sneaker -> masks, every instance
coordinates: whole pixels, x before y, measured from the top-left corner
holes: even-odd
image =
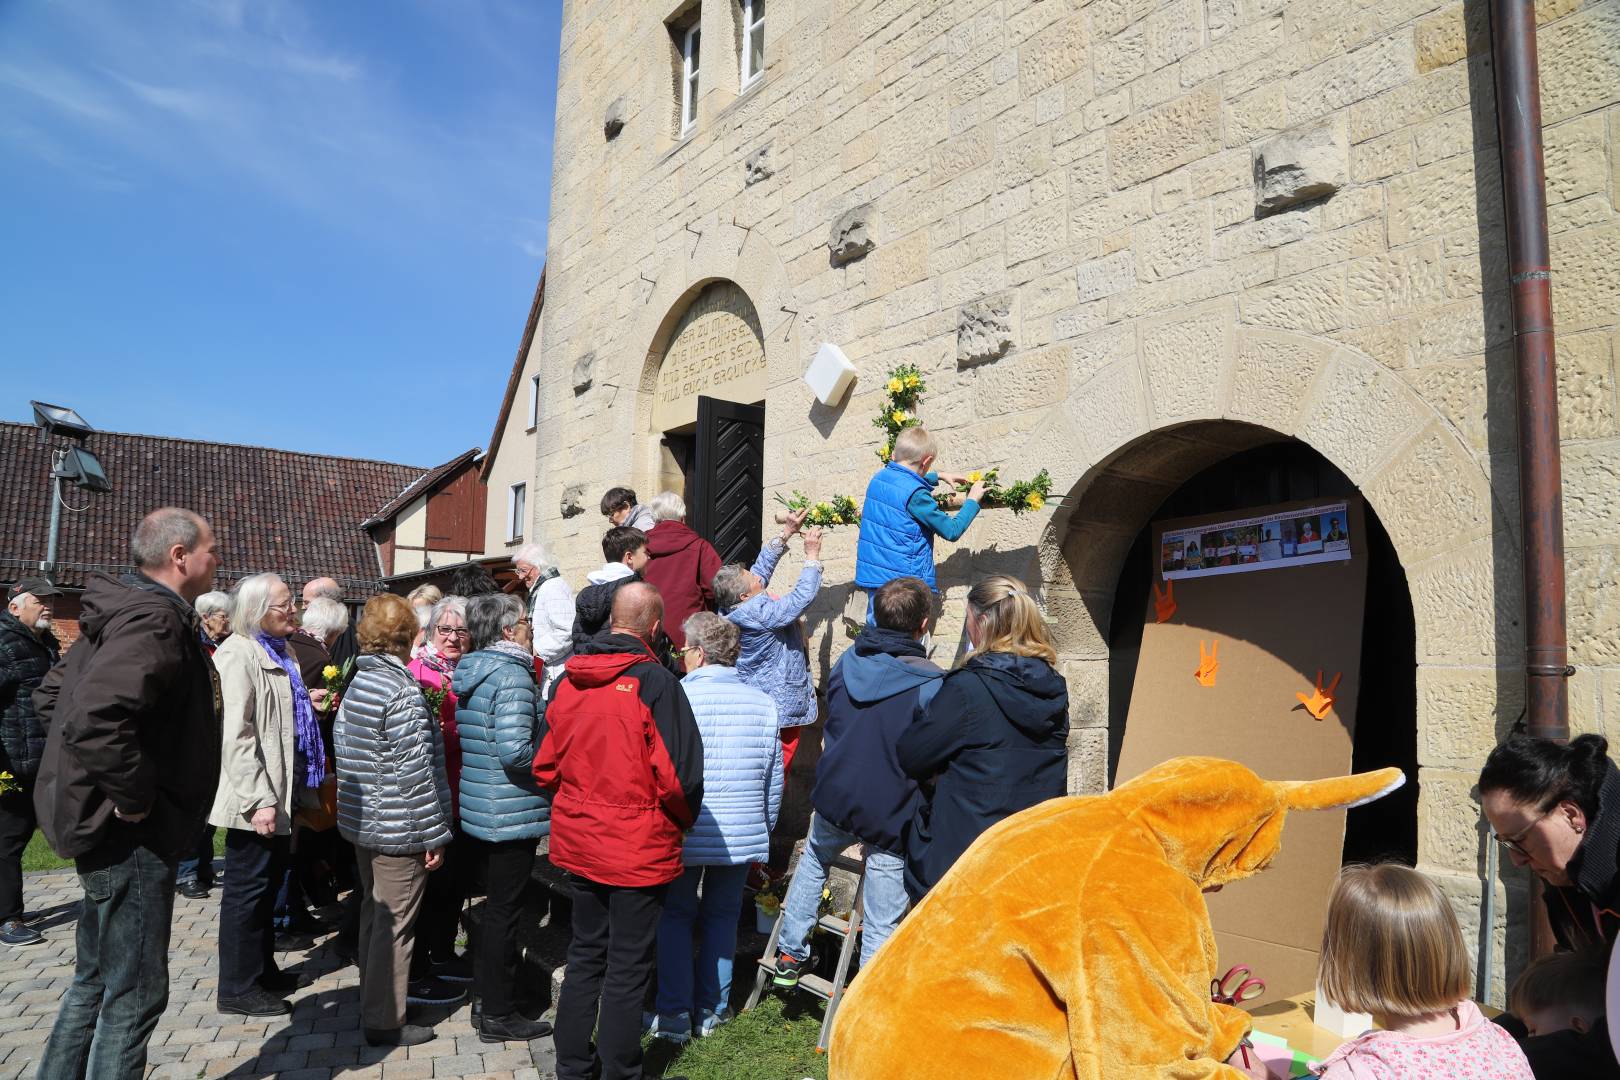
[[[364,1028],[363,1032],[366,1042],[372,1046],[414,1046],[431,1041],[436,1037],[434,1030],[430,1027],[408,1023],[397,1029],[380,1029]]]
[[[441,981],[464,984],[473,982],[473,965],[465,956],[454,955],[447,960],[435,962],[431,965],[431,977]]]
[[[645,1031],[655,1038],[680,1046],[690,1041],[692,1033],[690,1015],[683,1012],[674,1014],[657,1014]]]
[[[442,1006],[459,1004],[467,997],[467,990],[441,982],[435,978],[429,977],[408,982],[406,999],[408,1004],[424,1006]]]
[[[200,900],[206,899],[210,896],[209,886],[195,879],[189,879],[178,884],[177,890],[180,895],[189,899]]]
[[[714,1034],[718,1027],[733,1020],[733,1015],[728,1008],[722,1007],[719,1011],[701,1010],[698,1026],[695,1032],[697,1037],[706,1038]]]
[[[775,972],[772,980],[774,985],[780,988],[797,988],[802,972],[807,968],[809,963],[808,958],[802,960],[793,958],[784,952],[779,954],[775,967]]]
[[[42,944],[46,939],[36,931],[28,927],[19,919],[12,919],[0,926],[0,944],[16,947],[24,947]]]
[[[501,1017],[481,1017],[477,1026],[481,1041],[489,1043],[514,1042],[527,1042],[550,1035],[554,1029],[551,1024],[542,1020],[529,1019],[517,1011]]]
[[[223,1013],[250,1016],[265,1016],[284,1015],[291,1012],[291,1005],[283,999],[256,985],[253,989],[244,994],[229,998],[222,996],[217,999],[217,1009]]]

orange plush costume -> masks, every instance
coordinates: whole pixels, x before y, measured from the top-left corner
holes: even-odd
[[[1278,852],[1288,810],[1342,808],[1366,803],[1400,786],[1405,777],[1396,769],[1315,781],[1263,781],[1246,767],[1226,760],[1188,757],[1165,762],[1106,795],[1055,798],[1007,819],[984,833],[910,915],[853,983],[836,1018],[829,1049],[831,1080],[1186,1080],[1242,1077],[1241,1071],[1222,1064],[1251,1026],[1247,1012],[1209,1000],[1218,957],[1202,891],[1264,870]]]

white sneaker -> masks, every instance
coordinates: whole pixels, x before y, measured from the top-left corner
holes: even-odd
[[[729,1008],[722,1007],[719,1011],[701,1010],[698,1027],[695,1033],[699,1038],[706,1038],[712,1035],[721,1026],[731,1021],[734,1017]]]

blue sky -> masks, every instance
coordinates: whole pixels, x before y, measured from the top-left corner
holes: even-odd
[[[0,0],[0,412],[0,419],[30,420],[29,398],[73,405],[97,428],[238,442],[431,465],[488,440],[544,258],[561,0]]]

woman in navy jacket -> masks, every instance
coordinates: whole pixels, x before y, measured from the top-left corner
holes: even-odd
[[[967,632],[974,650],[963,664],[949,674],[921,717],[900,736],[896,748],[900,766],[920,782],[933,777],[932,793],[925,795],[905,832],[906,886],[914,901],[921,898],[985,830],[1010,815],[1065,792],[1068,697],[1065,681],[1053,667],[1057,655],[1039,608],[1019,580],[999,574],[979,582],[968,594]]]

